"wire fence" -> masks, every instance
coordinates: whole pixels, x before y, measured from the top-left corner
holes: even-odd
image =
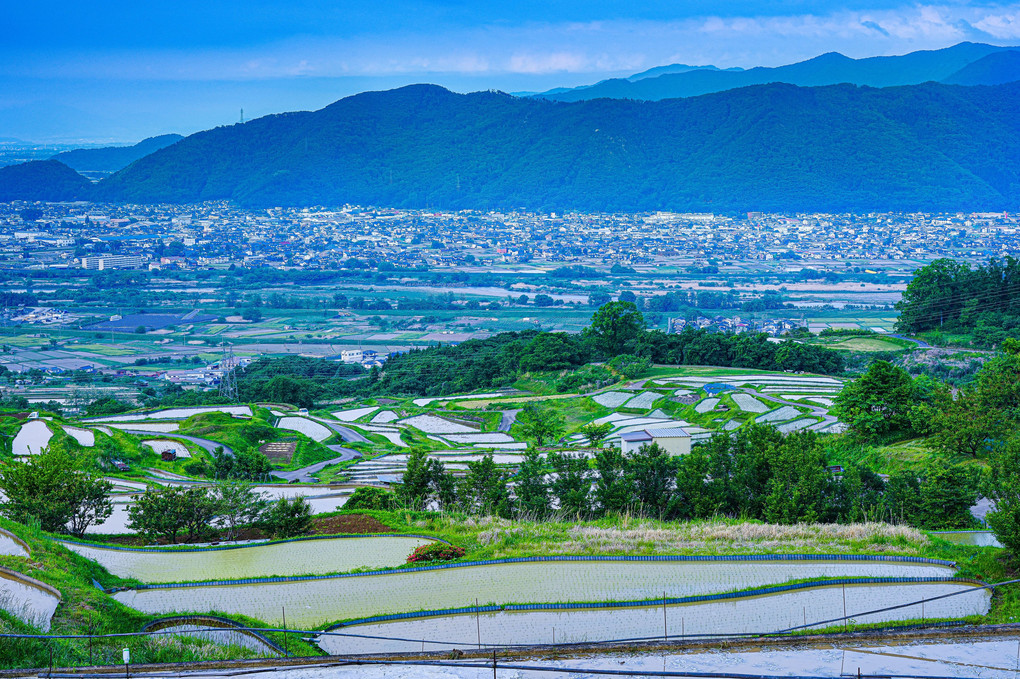
[[[464,640],[425,639],[351,633],[341,628],[323,631],[282,627],[244,627],[225,619],[231,625],[221,624],[209,625],[209,631],[248,632],[263,638],[267,634],[293,635],[305,639],[320,637],[341,637],[421,644],[423,649],[430,646],[455,647],[475,646],[484,651],[514,650],[528,648],[604,647],[625,644],[656,643],[673,641],[749,638],[788,638],[798,636],[810,629],[842,624],[847,625],[856,619],[971,593],[976,589],[994,590],[1001,587],[1020,583],[1020,578],[992,584],[976,583],[970,589],[919,599],[909,602],[822,620],[814,621],[795,627],[757,631],[703,633],[675,635],[661,634],[639,637],[617,638],[578,642],[566,642],[547,644],[482,643],[480,638],[477,644],[465,644]],[[2,633],[0,638],[35,640],[83,640],[126,639],[191,633],[173,629],[149,629],[141,631],[99,634],[48,634]],[[873,631],[954,626],[964,624],[957,621],[933,621],[932,623],[908,625],[888,625],[868,628]],[[148,627],[164,622],[189,622],[212,621],[212,616],[194,615],[154,621]],[[737,676],[714,674],[666,674],[660,676]],[[480,616],[483,607],[466,610]],[[650,673],[642,673],[649,676],[657,676]],[[292,655],[285,650],[284,655]]]

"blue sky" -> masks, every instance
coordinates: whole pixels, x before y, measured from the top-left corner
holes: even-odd
[[[785,64],[832,50],[859,57],[945,47],[964,40],[1020,45],[1020,3],[906,2],[886,0],[834,3],[819,0],[644,2],[526,0],[494,2],[399,0],[368,2],[311,2],[180,0],[70,2],[5,2],[0,48],[0,137],[131,140],[172,130],[184,133],[236,121],[242,106],[248,117],[289,110],[319,108],[350,93],[429,81],[460,91],[495,89],[518,91],[584,84],[669,63],[712,64],[722,67]]]

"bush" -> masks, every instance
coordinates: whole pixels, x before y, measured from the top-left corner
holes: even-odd
[[[375,487],[358,487],[344,505],[345,510],[355,509],[366,510],[377,510],[388,511],[393,509],[395,505],[395,493],[386,489]]]
[[[312,525],[311,507],[304,497],[299,496],[292,498],[281,498],[271,505],[263,514],[259,522],[260,526],[274,538],[288,538],[303,535],[310,532]]]
[[[464,548],[437,542],[423,545],[415,549],[407,558],[407,563],[435,562],[436,561],[451,561],[463,557],[466,553]]]

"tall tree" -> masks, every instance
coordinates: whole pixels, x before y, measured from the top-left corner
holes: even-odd
[[[894,432],[910,431],[910,411],[915,402],[915,392],[912,379],[906,371],[885,361],[874,361],[863,376],[845,387],[836,398],[831,412],[845,422],[853,435],[863,440],[873,440]]]
[[[547,440],[554,439],[561,435],[565,427],[564,418],[550,408],[544,408],[537,406],[533,403],[529,403],[517,416],[517,425],[523,437],[534,441],[537,446],[542,446]]]
[[[64,449],[50,448],[26,461],[12,461],[5,466],[0,474],[0,490],[7,499],[0,505],[0,511],[15,522],[26,523],[32,517],[38,519],[43,530],[50,532],[62,532],[66,530],[80,537],[90,525],[100,524],[112,514],[112,503],[109,496],[113,486],[100,476],[80,468],[73,457]]]
[[[611,446],[598,452],[595,456],[595,468],[597,475],[595,483],[594,496],[598,510],[602,514],[614,514],[622,513],[630,507],[633,499],[633,481],[628,472],[627,460],[617,446]]]
[[[495,465],[492,454],[486,454],[480,460],[468,462],[468,470],[461,482],[458,495],[462,506],[469,512],[486,515],[493,514],[505,517],[511,516],[512,510],[508,486],[508,476],[506,472]]]
[[[996,508],[987,515],[987,521],[998,539],[1014,556],[1020,555],[1020,476],[1016,473],[1020,468],[1020,437],[1014,436],[1000,449],[991,458],[987,495],[994,503]]]
[[[646,326],[644,318],[633,302],[622,302],[618,301],[604,304],[593,314],[590,325],[584,332],[592,338],[597,348],[608,358],[627,353],[627,349],[635,344],[644,331]]]
[[[675,510],[674,503],[676,495],[676,480],[679,458],[672,456],[657,444],[644,444],[636,451],[628,455],[628,467],[634,483],[634,497],[638,509],[642,514],[662,519],[669,518]]]
[[[587,458],[568,454],[552,453],[547,457],[556,475],[552,483],[552,493],[558,502],[560,512],[570,516],[587,516],[591,514],[591,471],[589,467]]]
[[[516,498],[515,507],[518,518],[540,520],[548,516],[551,510],[550,505],[550,487],[547,480],[546,463],[535,448],[530,448],[524,453],[524,458],[514,478],[513,492]]]
[[[266,507],[268,502],[261,493],[254,492],[254,486],[249,482],[238,480],[220,480],[213,489],[211,499],[215,506],[215,513],[214,524],[227,530],[226,540],[234,540],[239,526],[255,523]]]

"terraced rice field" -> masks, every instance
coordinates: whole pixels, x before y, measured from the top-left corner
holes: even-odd
[[[67,434],[77,441],[81,445],[87,447],[93,447],[95,443],[95,434],[91,430],[74,427],[65,424],[62,428],[66,434]]]
[[[177,587],[123,591],[113,595],[122,603],[148,613],[216,611],[246,615],[279,624],[281,605],[288,608],[288,621],[304,626],[313,626],[341,619],[409,611],[453,608],[474,605],[476,597],[482,604],[645,600],[663,596],[683,597],[771,585],[810,577],[947,577],[954,571],[946,566],[876,561],[764,561],[744,562],[603,560],[599,561],[543,561],[452,567],[416,572],[390,572],[279,583],[263,583],[226,586]]]
[[[142,442],[142,445],[149,447],[157,454],[161,454],[165,452],[174,452],[178,458],[191,458],[190,453],[182,442],[167,440],[148,440]]]
[[[18,538],[4,529],[0,529],[0,555],[5,555],[23,557],[29,557],[29,552],[25,544]]]
[[[695,407],[695,411],[700,414],[706,413],[714,409],[719,404],[720,400],[719,398],[707,398],[699,402]]]
[[[332,431],[323,425],[306,418],[298,417],[285,417],[280,419],[276,426],[280,429],[298,432],[317,442],[325,441],[333,435]]]
[[[783,406],[783,407],[755,418],[755,421],[760,423],[773,422],[779,422],[792,419],[800,415],[800,411],[791,406]]]
[[[646,391],[639,394],[626,402],[623,407],[635,409],[646,410],[651,408],[655,402],[664,397],[660,394],[655,392]]]
[[[620,407],[634,396],[629,392],[608,391],[592,396],[592,400],[605,407],[613,409]]]
[[[417,407],[424,407],[432,403],[437,402],[472,399],[484,399],[499,398],[507,395],[502,392],[489,393],[455,396],[435,397],[419,398],[412,401]]]
[[[186,624],[178,624],[158,628],[163,632],[172,632],[179,635],[211,642],[223,646],[233,646],[246,648],[256,652],[258,657],[276,657],[281,654],[257,637],[236,630],[208,625]]]
[[[114,428],[124,430],[129,430],[153,433],[169,433],[177,431],[181,426],[177,423],[141,422],[132,422],[128,423],[108,423],[106,428]],[[96,427],[96,429],[102,431],[105,427]]]
[[[743,393],[731,394],[731,398],[742,411],[756,413],[765,413],[770,409],[769,406],[748,394]]]
[[[50,591],[40,584],[36,585],[33,580],[20,574],[3,570],[0,574],[0,608],[23,621],[39,628],[44,632],[49,631],[53,615],[60,602],[60,597]]]
[[[417,415],[398,422],[403,425],[413,427],[427,434],[478,434],[478,429],[447,420],[443,418],[431,415]]]
[[[944,531],[933,533],[938,537],[959,545],[983,547],[991,547],[1002,548],[1003,546],[992,532],[988,531]]]
[[[818,422],[818,420],[810,418],[804,418],[781,424],[776,426],[777,430],[783,433],[787,433],[806,428]]]
[[[382,411],[378,413],[372,418],[370,422],[376,424],[387,424],[400,419],[400,417],[396,412],[386,410],[388,411]]]
[[[146,413],[141,412],[115,416],[107,416],[85,420],[87,422],[105,423],[116,422],[127,422],[143,420],[183,420],[195,415],[210,413],[222,413],[234,416],[252,417],[252,410],[247,406],[215,406],[213,407],[174,408],[154,411]]]
[[[467,444],[502,443],[516,443],[515,439],[507,434],[496,432],[491,433],[459,434],[447,434],[444,438],[457,443]]]
[[[843,586],[815,587],[770,595],[697,603],[674,604],[660,605],[563,611],[506,611],[489,613],[452,615],[356,625],[335,630],[343,634],[447,641],[443,644],[426,644],[427,651],[475,647],[480,636],[482,645],[576,643],[621,639],[679,637],[686,635],[774,632],[812,622],[838,618],[844,615]],[[921,605],[868,615],[857,615],[864,612],[957,592],[965,592],[959,595],[926,603],[923,615],[932,618],[956,618],[987,613],[991,594],[986,590],[965,584],[947,583],[852,585],[846,587],[847,612],[858,623],[888,622],[922,617]],[[419,651],[422,643],[353,637],[321,635],[317,640],[320,647],[331,654],[349,654]]]
[[[25,423],[19,430],[12,443],[12,453],[14,457],[22,457],[40,454],[48,444],[53,435],[45,423],[40,420],[32,420]]]
[[[379,409],[375,406],[366,407],[335,412],[331,413],[338,420],[349,422],[353,422],[362,417],[372,413]]]
[[[67,548],[102,565],[111,573],[121,577],[137,579],[147,583],[240,579],[279,576],[292,576],[344,572],[360,568],[383,568],[400,566],[414,549],[431,541],[421,538],[384,536],[380,537],[319,539],[229,548],[209,548],[193,551],[111,549],[68,542],[63,543]]]

